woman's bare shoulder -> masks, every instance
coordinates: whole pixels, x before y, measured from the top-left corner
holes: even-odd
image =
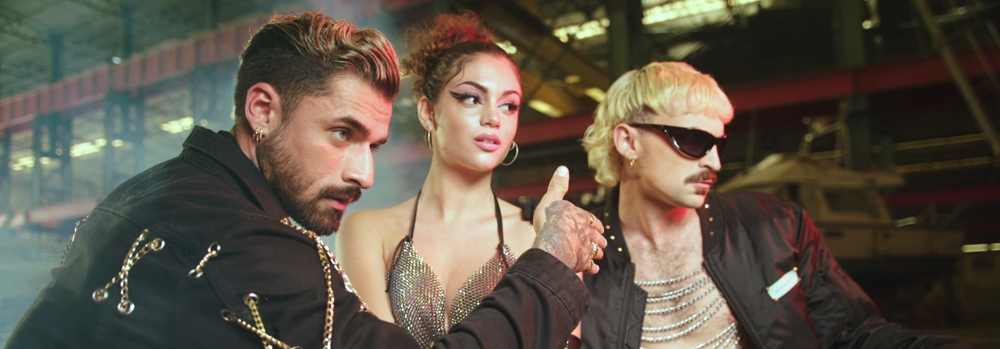
[[[405,235],[409,222],[414,199],[412,198],[395,206],[386,208],[363,210],[352,213],[345,217],[340,230],[352,236],[357,235],[365,235],[382,239],[391,238],[401,234]]]

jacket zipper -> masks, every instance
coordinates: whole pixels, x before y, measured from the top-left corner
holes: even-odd
[[[747,319],[746,325],[741,326],[749,335],[754,344],[758,348],[767,348],[762,343],[760,336],[753,325],[753,319],[744,309],[739,297],[735,296],[723,279],[718,279],[713,276],[717,275],[721,275],[712,260],[705,258],[705,264],[710,273],[710,277],[717,287],[722,293],[726,301],[737,316],[737,320],[743,319]]]

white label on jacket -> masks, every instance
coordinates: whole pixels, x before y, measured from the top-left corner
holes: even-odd
[[[774,283],[767,288],[768,295],[776,302],[799,282],[799,278],[797,274],[797,267],[785,274]]]

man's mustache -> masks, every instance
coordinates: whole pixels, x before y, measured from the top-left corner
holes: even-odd
[[[704,170],[696,174],[688,177],[685,180],[686,183],[701,182],[709,182],[713,184],[717,182],[717,176],[715,172],[710,170]]]
[[[362,191],[360,187],[352,185],[346,186],[328,186],[321,190],[319,197],[333,199],[344,202],[349,204],[360,200],[362,193]]]

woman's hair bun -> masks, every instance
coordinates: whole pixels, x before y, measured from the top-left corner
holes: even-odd
[[[407,44],[410,54],[401,64],[404,74],[413,74],[416,78],[414,85],[414,93],[419,95],[427,81],[429,70],[434,69],[435,64],[448,63],[439,61],[444,53],[457,45],[469,42],[479,42],[492,46],[496,46],[492,39],[493,35],[492,31],[486,27],[481,19],[474,12],[465,11],[458,13],[451,13],[439,14],[407,30],[405,34]]]

